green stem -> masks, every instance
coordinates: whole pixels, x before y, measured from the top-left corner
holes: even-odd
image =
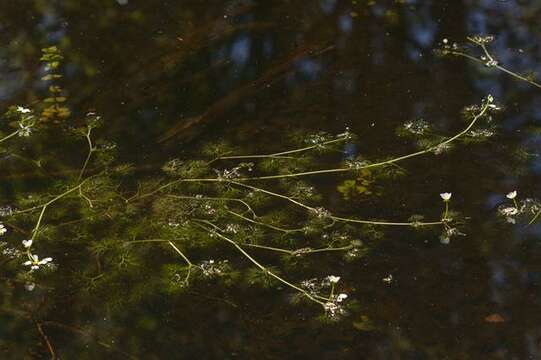
[[[63,193],[55,197],[46,203],[41,206],[41,210],[39,215],[38,220],[33,230],[32,231],[32,235],[31,239],[34,240],[36,237],[47,207],[74,191],[78,189],[82,186],[83,183],[80,183],[79,185],[66,191]],[[20,211],[22,212],[18,212],[18,213],[27,212],[25,211]],[[27,209],[30,210],[32,209]]]
[[[472,120],[468,126],[456,135],[426,149],[398,157],[388,160],[370,164],[354,169],[349,167],[345,168],[327,169],[303,172],[287,174],[255,177],[241,178],[236,179],[236,181],[246,181],[263,180],[289,178],[313,175],[322,174],[348,172],[394,164],[394,163],[411,158],[430,153],[438,148],[454,141],[466,134],[487,111],[490,103],[486,103],[479,112]],[[145,198],[151,196],[179,183],[186,182],[221,182],[228,181],[220,178],[201,178],[187,179],[181,178],[162,185],[150,192],[145,194],[137,194],[126,200],[128,202]],[[315,146],[294,150],[273,154],[271,155],[282,154],[286,154],[292,152],[304,151],[309,148],[314,148]]]
[[[519,209],[519,207],[517,202],[515,198],[511,199],[513,200],[514,205],[517,210]]]
[[[367,224],[374,225],[397,226],[426,226],[439,225],[443,222],[439,221],[429,222],[391,222],[381,221],[363,220],[346,218],[332,215],[331,214],[330,219],[337,221],[353,223]],[[312,212],[318,211],[317,209],[304,204],[290,197],[267,190],[249,185],[242,183],[234,181],[228,181],[231,183],[243,187],[262,192],[266,194],[286,200],[295,204],[303,208]]]
[[[80,171],[77,181],[79,181],[82,179],[93,152],[94,152],[95,148],[93,146],[91,138],[91,134],[92,128],[88,126],[88,130],[85,135],[89,148],[88,154]]]
[[[253,218],[258,218],[258,217],[252,208],[248,203],[241,199],[236,198],[220,197],[212,197],[204,196],[202,197],[192,196],[172,195],[168,195],[168,197],[179,199],[186,199],[203,201],[207,200],[212,201],[225,201],[238,202],[245,206],[251,214],[252,214]]]
[[[528,225],[530,225],[534,223],[538,218],[540,215],[541,217],[541,210],[539,210],[535,215],[529,222]]]
[[[60,199],[74,191],[75,191],[81,188],[84,183],[89,180],[91,178],[87,178],[76,186],[75,186],[60,194],[54,197],[50,200],[43,204],[29,208],[22,210],[13,212],[13,215],[16,215],[34,211],[34,210],[49,206],[50,205]]]
[[[246,217],[242,215],[230,210],[225,210],[229,213],[246,221],[272,229],[278,231],[285,233],[300,232],[304,231],[304,229],[287,229],[275,226],[271,224],[266,223],[253,220]]]
[[[498,64],[493,66],[495,68],[517,79],[528,83],[531,85],[541,89],[541,84],[538,83],[506,68]],[[466,53],[458,51],[449,51],[449,53],[456,56],[460,56],[481,64],[485,65],[487,62]],[[480,47],[489,60],[494,61],[494,57],[490,53],[485,45],[476,41],[476,40],[470,37],[467,37],[468,41]]]
[[[321,174],[332,173],[347,172],[355,170],[355,171],[388,165],[401,161],[429,153],[431,153],[435,150],[452,142],[465,135],[478,121],[483,116],[484,116],[489,108],[490,103],[486,102],[483,106],[478,114],[477,113],[467,127],[455,135],[441,142],[426,149],[404,155],[388,160],[374,163],[359,167],[354,169],[349,167],[345,168],[327,169],[303,172],[287,174],[266,176],[243,178],[235,179],[238,181],[244,181],[263,180],[287,178]]]
[[[195,224],[204,230],[215,235],[231,244],[249,260],[257,267],[265,273],[272,277],[276,279],[280,282],[296,290],[304,295],[311,300],[323,306],[325,305],[325,303],[303,289],[291,283],[279,276],[270,271],[256,260],[234,241],[216,231],[199,224]],[[324,299],[326,298],[320,297],[318,297]]]
[[[170,246],[185,260],[189,267],[191,267],[195,266],[184,254],[172,241],[169,240],[167,241]]]
[[[354,247],[351,245],[340,247],[335,248],[329,247],[316,249],[312,249],[308,248],[304,249],[291,250],[285,249],[256,244],[243,243],[239,246],[244,246],[256,248],[283,253],[290,255],[295,255],[300,254],[304,255],[309,254],[326,252],[341,251],[346,251],[351,249]]]
[[[1,139],[0,138],[0,143],[1,143],[11,138],[12,137],[16,136],[19,132],[19,130],[17,130],[13,132],[5,137]]]
[[[444,222],[445,221],[448,219],[449,203],[449,201],[445,201],[445,208],[443,218]]]
[[[342,137],[340,138],[331,140],[323,142],[320,144],[313,145],[297,149],[286,151],[269,154],[251,155],[226,156],[224,156],[217,158],[223,160],[232,159],[247,159],[270,158],[292,158],[284,156],[287,155],[306,151],[320,147],[347,140],[347,137]]]

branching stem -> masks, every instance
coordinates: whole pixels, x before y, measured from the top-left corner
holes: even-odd
[[[250,261],[257,267],[266,274],[274,278],[285,285],[301,293],[309,299],[321,305],[321,306],[325,306],[324,301],[328,299],[315,295],[310,294],[305,290],[298,286],[293,284],[290,282],[275,274],[256,260],[242,248],[239,244],[220,233],[203,225],[196,223],[196,225],[207,232],[212,234],[226,241],[231,244]]]

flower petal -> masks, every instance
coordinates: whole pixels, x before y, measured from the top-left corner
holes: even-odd
[[[445,201],[447,201],[451,199],[452,193],[444,192],[445,193],[440,193],[440,197]]]
[[[39,264],[47,264],[47,263],[52,261],[53,259],[50,257],[46,257],[48,258],[45,258],[39,261]]]
[[[517,195],[517,191],[515,191],[517,190],[513,191],[507,194],[506,197],[509,199],[514,199]]]

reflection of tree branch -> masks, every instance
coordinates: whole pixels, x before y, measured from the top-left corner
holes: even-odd
[[[38,321],[35,321],[35,324],[38,330],[46,345],[52,360],[56,359],[56,355],[53,347],[48,337],[43,330],[42,326],[41,325]]]
[[[89,333],[79,328],[54,321],[42,321],[41,323],[42,325],[56,327],[79,335],[86,338],[88,337]],[[140,359],[135,356],[114,347],[94,337],[94,342],[105,348],[109,350],[123,355],[131,359]]]
[[[157,142],[162,143],[167,142],[181,134],[187,141],[192,135],[185,132],[199,125],[205,125],[216,117],[222,114],[233,105],[253,95],[259,91],[267,88],[268,84],[273,82],[287,74],[295,64],[303,58],[319,56],[333,49],[334,46],[317,47],[313,46],[306,46],[292,54],[288,54],[287,58],[278,61],[269,67],[269,70],[265,72],[262,76],[244,85],[233,91],[207,108],[201,115],[189,118],[182,119],[165,133],[161,137]]]
[[[2,311],[21,318],[26,319],[35,323],[38,330],[41,336],[47,338],[43,329],[43,326],[50,326],[62,329],[79,335],[86,338],[92,338],[93,341],[103,347],[111,351],[121,354],[130,359],[139,359],[139,358],[124,351],[116,348],[100,340],[95,337],[89,337],[89,333],[77,327],[64,324],[59,322],[46,320],[37,322],[39,321],[34,320],[32,315],[29,311],[25,311],[14,309],[10,309],[3,307]],[[50,354],[52,349],[54,354],[54,348],[52,348],[52,345],[48,339],[46,342],[47,346],[51,345],[51,349],[48,349]],[[56,357],[51,358],[56,360]]]

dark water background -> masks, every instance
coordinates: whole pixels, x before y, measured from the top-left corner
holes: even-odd
[[[62,359],[124,358],[128,354],[141,359],[304,359],[541,359],[541,242],[539,226],[507,225],[496,219],[496,208],[509,190],[518,189],[520,196],[540,197],[539,127],[541,120],[541,91],[501,73],[458,58],[438,58],[433,52],[443,38],[461,42],[470,34],[495,34],[493,49],[502,64],[519,72],[541,70],[541,2],[532,0],[368,1],[286,1],[46,0],[3,0],[0,4],[0,105],[32,103],[44,90],[39,80],[39,49],[56,43],[66,55],[65,85],[74,119],[93,108],[107,121],[100,135],[118,142],[121,158],[151,169],[173,156],[191,153],[195,143],[224,138],[243,147],[247,154],[283,150],[284,135],[295,130],[341,132],[348,127],[361,138],[356,152],[370,158],[412,151],[412,142],[395,136],[395,129],[407,120],[422,117],[444,132],[453,133],[465,126],[459,117],[464,106],[477,103],[490,92],[505,107],[498,135],[483,144],[461,146],[442,157],[425,156],[401,164],[409,174],[384,189],[379,197],[346,203],[334,189],[343,178],[327,177],[321,181],[330,202],[342,210],[371,217],[403,219],[414,213],[439,213],[441,205],[439,192],[453,191],[453,206],[471,218],[464,236],[442,246],[436,233],[392,230],[361,260],[347,265],[322,256],[321,267],[339,273],[349,293],[361,306],[340,322],[328,324],[315,320],[314,314],[289,305],[286,291],[208,288],[208,293],[173,299],[147,296],[138,306],[110,313],[100,305],[100,297],[82,297],[73,292],[55,292],[45,320],[92,332],[92,339],[51,324],[46,330]],[[49,357],[34,327],[3,313],[0,303],[0,350],[2,358],[45,358]],[[158,140],[172,128],[206,113],[196,125],[164,142]],[[519,163],[512,154],[518,148],[534,155]],[[501,315],[502,323],[486,321],[493,314]],[[30,294],[20,289],[21,303]],[[393,283],[381,281],[392,274]]]

